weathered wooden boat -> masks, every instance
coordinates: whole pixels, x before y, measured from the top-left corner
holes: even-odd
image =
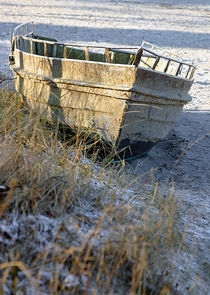
[[[132,47],[124,48],[109,48],[97,46],[60,43],[53,39],[42,37],[34,33],[34,26],[31,22],[17,26],[11,38],[11,46],[10,65],[15,77],[16,89],[32,110],[40,114],[52,123],[60,122],[73,128],[93,130],[105,141],[111,143],[121,157],[126,158],[141,155],[148,151],[158,142],[166,137],[177,121],[184,105],[192,99],[188,93],[192,85],[195,66],[182,60],[177,56],[147,42],[143,42],[141,47],[137,48]]]

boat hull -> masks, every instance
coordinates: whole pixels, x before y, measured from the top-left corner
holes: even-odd
[[[120,157],[125,158],[142,155],[151,149],[156,143],[165,138],[179,118],[184,105],[192,99],[188,93],[193,81],[132,65],[124,65],[68,59],[48,57],[32,54],[16,49],[14,53],[14,63],[11,67],[14,73],[16,89],[32,110],[52,123],[61,123],[70,127],[84,129],[96,133],[116,149]]]

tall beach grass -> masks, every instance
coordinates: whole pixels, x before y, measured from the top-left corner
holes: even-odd
[[[80,134],[76,134],[77,140],[69,145],[69,140],[62,140],[58,129],[51,127],[29,111],[15,93],[1,88],[0,98],[0,184],[6,188],[0,195],[0,294],[131,294],[178,294],[179,286],[176,276],[177,269],[174,262],[183,250],[184,232],[180,232],[179,215],[180,206],[173,193],[173,189],[169,188],[167,195],[162,195],[158,185],[151,175],[143,186],[138,178],[132,180],[124,173],[122,161],[117,167],[107,166],[107,161],[97,161],[98,150],[93,150],[91,157],[86,157],[86,146],[80,138]]]

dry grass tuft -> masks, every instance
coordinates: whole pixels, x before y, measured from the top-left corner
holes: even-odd
[[[108,168],[103,165],[93,161],[95,154],[88,160],[84,155],[85,145],[79,145],[77,141],[71,146],[64,141],[59,140],[57,131],[49,127],[28,111],[14,93],[1,89],[0,98],[0,116],[1,120],[0,137],[0,184],[7,186],[11,189],[0,196],[0,268],[1,278],[0,294],[140,294],[173,294],[175,290],[173,256],[178,255],[182,245],[182,239],[176,225],[178,207],[176,199],[171,192],[168,197],[163,197],[158,191],[158,184],[150,187],[149,193],[144,193],[140,190],[136,190],[138,179],[129,186],[121,168]]]

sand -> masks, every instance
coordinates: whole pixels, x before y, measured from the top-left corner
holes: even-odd
[[[187,241],[191,244],[194,240],[199,252],[193,262],[192,275],[198,275],[201,287],[200,294],[208,294],[206,283],[210,261],[208,253],[208,248],[210,244],[209,218],[210,214],[209,194],[210,186],[210,76],[209,72],[210,64],[210,2],[206,0],[176,0],[172,1],[160,0],[151,0],[145,1],[141,0],[103,1],[96,0],[58,1],[5,0],[0,2],[0,71],[10,77],[11,73],[7,64],[9,49],[9,31],[19,24],[33,19],[40,24],[40,32],[45,35],[54,37],[60,40],[96,43],[111,45],[130,45],[139,46],[143,39],[165,48],[170,49],[189,61],[194,60],[197,68],[194,78],[195,80],[190,92],[193,101],[187,105],[179,121],[166,140],[160,143],[145,157],[133,161],[126,166],[127,171],[134,175],[147,175],[152,169],[157,181],[163,186],[169,182],[173,181],[177,197],[183,199],[183,205],[186,210],[186,217],[191,211],[192,215],[188,231]]]

